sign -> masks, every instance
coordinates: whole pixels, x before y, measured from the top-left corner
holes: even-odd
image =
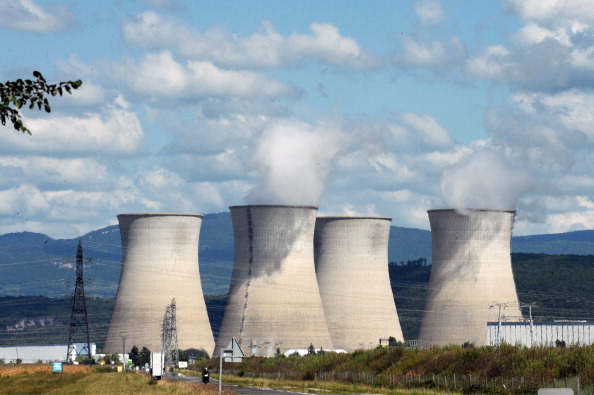
[[[187,368],[188,364],[188,362],[186,361],[180,361],[178,362],[178,366],[180,369],[184,369]]]
[[[232,339],[227,346],[225,350],[223,350],[223,357],[225,358],[225,362],[241,362],[244,354],[235,338]]]
[[[55,373],[62,373],[63,369],[63,367],[62,362],[52,362],[52,372]]]

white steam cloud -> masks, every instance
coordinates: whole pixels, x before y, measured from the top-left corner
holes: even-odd
[[[251,189],[246,197],[247,204],[271,204],[304,205],[318,206],[327,180],[331,173],[334,159],[341,150],[342,143],[341,135],[335,126],[324,123],[314,126],[294,120],[283,120],[272,125],[263,132],[258,141],[253,158],[248,163],[248,170],[254,171],[259,175],[260,181],[258,185]]]
[[[473,152],[454,165],[446,169],[442,176],[440,187],[446,206],[461,210],[468,208],[508,209],[518,209],[518,214],[522,219],[532,222],[543,222],[544,204],[538,197],[544,193],[557,192],[561,189],[557,184],[573,167],[578,153],[588,144],[589,124],[580,125],[568,123],[566,119],[576,119],[575,109],[566,108],[566,100],[555,100],[556,95],[516,95],[507,107],[490,111],[486,118],[486,124],[491,136],[483,145],[473,147]],[[547,111],[533,111],[536,106]]]

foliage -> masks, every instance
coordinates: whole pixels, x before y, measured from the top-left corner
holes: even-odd
[[[36,108],[39,110],[44,110],[48,113],[52,111],[48,99],[46,95],[55,96],[59,94],[61,97],[64,92],[71,94],[73,89],[78,89],[82,84],[81,80],[62,82],[55,84],[48,84],[42,74],[38,71],[34,71],[33,75],[37,80],[25,79],[18,79],[15,81],[7,81],[0,84],[0,121],[4,126],[9,120],[15,129],[21,132],[31,134],[31,132],[23,123],[21,118],[20,109],[25,106],[32,110]]]
[[[468,375],[485,378],[508,377],[520,377],[538,382],[544,378],[548,381],[578,375],[590,383],[594,377],[594,346],[542,347],[529,348],[504,344],[498,348],[489,346],[465,348],[461,346],[434,347],[423,349],[396,347],[380,347],[369,350],[360,350],[350,354],[327,353],[323,355],[307,355],[303,357],[275,358],[249,357],[237,364],[229,364],[223,368],[242,370],[248,377],[260,377],[267,373],[294,372],[301,377],[313,378],[318,374],[327,372],[340,373],[371,373],[379,375],[393,374],[398,375]]]

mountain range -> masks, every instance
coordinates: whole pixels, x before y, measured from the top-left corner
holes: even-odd
[[[85,292],[91,295],[112,298],[116,294],[121,268],[121,246],[119,226],[113,225],[86,234],[78,238],[57,240],[43,234],[27,232],[5,234],[0,236],[0,295],[44,296],[55,297],[71,294],[74,290],[75,272],[75,258],[78,242],[82,241],[85,258]],[[227,292],[233,264],[233,233],[230,212],[205,214],[202,222],[199,245],[199,266],[205,295],[222,294]],[[528,253],[594,255],[594,230],[554,234],[512,237],[512,253]],[[405,264],[410,261],[425,260],[426,264],[431,264],[431,232],[426,230],[391,226],[388,253],[389,261],[396,264]]]

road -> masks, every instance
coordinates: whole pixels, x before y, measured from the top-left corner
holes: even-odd
[[[254,387],[240,386],[233,384],[223,384],[223,388],[231,391],[237,394],[242,395],[275,395],[280,394],[284,395],[291,394],[309,394],[307,395],[315,394],[315,392],[296,392],[283,390],[273,389]],[[191,382],[201,382],[201,377],[167,376],[166,379],[169,380],[179,380]],[[218,380],[211,379],[210,385],[218,388]],[[335,394],[323,392],[319,394],[328,395],[345,395],[343,394]]]

